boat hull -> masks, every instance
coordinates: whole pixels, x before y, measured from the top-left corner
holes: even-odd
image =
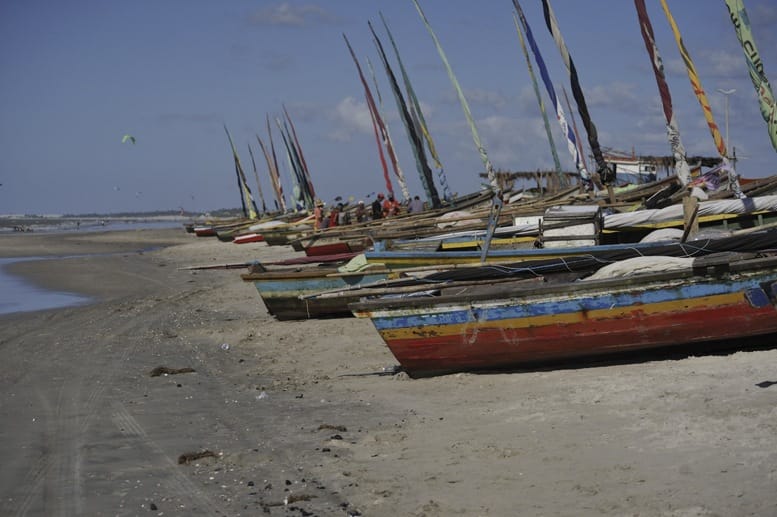
[[[777,333],[777,311],[774,304],[777,287],[777,259],[749,270],[706,275],[676,274],[643,275],[639,278],[585,282],[529,289],[499,297],[433,301],[356,303],[351,307],[357,315],[370,317],[379,333],[402,366],[411,376],[418,377],[458,371],[512,369],[535,364],[644,349],[773,334]]]
[[[342,241],[335,241],[331,242],[318,244],[313,244],[306,246],[303,250],[307,256],[318,256],[338,254],[348,253],[358,251],[358,249],[352,249],[348,242]]]
[[[279,320],[294,320],[318,318],[349,317],[353,315],[348,305],[358,300],[358,290],[351,296],[346,295],[330,298],[301,299],[304,296],[330,290],[345,289],[363,284],[377,282],[388,278],[388,273],[368,274],[353,274],[339,275],[334,268],[328,275],[323,272],[274,272],[250,273],[242,275],[243,281],[253,282],[269,313]]]
[[[256,242],[264,242],[264,236],[259,233],[248,233],[246,234],[242,234],[234,237],[232,241],[237,244],[242,244]]]
[[[199,237],[208,237],[217,235],[216,229],[210,226],[196,226],[192,229],[194,234]]]

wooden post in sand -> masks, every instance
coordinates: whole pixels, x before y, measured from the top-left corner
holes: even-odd
[[[690,234],[696,234],[699,229],[697,214],[698,214],[699,204],[697,198],[689,195],[683,198],[684,230],[681,242],[686,242]]]

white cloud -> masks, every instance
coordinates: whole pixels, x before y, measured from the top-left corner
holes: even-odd
[[[357,100],[349,96],[340,101],[337,105],[332,116],[334,120],[334,127],[332,131],[327,134],[328,138],[340,142],[346,142],[350,141],[354,133],[360,133],[371,134],[373,130],[371,118],[366,102]]]
[[[483,106],[495,109],[503,109],[507,104],[508,100],[502,93],[489,90],[479,89],[468,89],[463,93],[469,105]],[[459,99],[454,91],[449,90],[444,97],[445,102],[451,104],[459,104]]]
[[[584,93],[587,105],[621,108],[633,108],[634,104],[638,101],[638,97],[635,93],[636,88],[634,84],[620,81],[612,81],[603,86],[601,84],[590,89],[585,89]]]
[[[273,6],[265,7],[254,12],[249,15],[249,21],[252,25],[259,26],[269,26],[292,27],[296,28],[319,22],[329,23],[335,20],[335,17],[329,12],[320,6],[312,4],[294,5],[288,2],[283,2]]]
[[[705,54],[705,75],[710,77],[727,78],[736,78],[747,72],[747,67],[745,59],[741,51],[736,53],[719,50]]]

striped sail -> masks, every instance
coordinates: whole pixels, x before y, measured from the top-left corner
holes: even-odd
[[[744,197],[738,182],[738,176],[733,165],[729,160],[726,145],[715,121],[705,91],[702,86],[697,72],[683,41],[678,27],[673,17],[665,0],[661,0],[661,4],[671,28],[685,66],[693,90],[701,107],[709,128],[715,145],[723,161],[723,169],[727,171],[729,179],[730,188],[735,195],[740,198]]]
[[[258,172],[255,159],[250,145],[249,143],[248,149],[252,164],[255,178],[256,179],[258,192],[262,203],[262,213],[266,213],[267,211],[266,205],[262,190]]]
[[[353,49],[345,34],[342,35],[344,39],[358,72],[364,91],[368,108],[372,122],[384,177],[388,193],[393,196],[393,187],[390,178],[385,158],[383,152],[380,137],[383,124],[379,114],[371,92],[360,65]]]
[[[316,195],[309,169],[303,155],[301,146],[292,120],[284,104],[283,109],[287,121],[291,130],[291,135],[293,139],[294,146],[298,154],[300,163],[303,170],[308,192],[312,202],[316,197]],[[313,209],[312,205],[308,208]]]
[[[577,145],[579,156],[582,163],[583,168],[588,170],[587,162],[586,164],[585,154],[583,150],[582,143],[576,123],[574,113],[571,106],[567,92],[562,84],[562,92],[564,96],[566,106],[569,112],[572,123],[573,132]]]
[[[526,38],[534,55],[547,93],[553,105],[556,112],[556,116],[562,131],[566,138],[568,150],[572,157],[581,180],[587,186],[591,187],[591,178],[583,163],[582,156],[576,141],[576,136],[573,130],[567,123],[563,108],[557,96],[543,59],[532,33],[531,29],[517,0],[512,0],[523,30],[526,34]],[[516,27],[523,46],[523,39],[520,29],[517,24]]]
[[[294,204],[294,210],[300,210],[305,204],[300,185],[298,173],[291,156],[291,152],[289,149],[289,143],[283,130],[283,127],[279,118],[275,116],[275,125],[278,126],[278,131],[281,135],[281,139],[283,142],[283,148],[286,149],[286,165],[289,170],[289,178],[291,178],[291,197]]]
[[[258,219],[258,211],[249,186],[242,165],[230,134],[225,124],[224,128],[228,138],[233,155],[236,170],[238,178],[238,183],[241,193],[241,200],[243,204],[243,211],[246,216],[252,219]]]
[[[777,105],[770,85],[763,68],[763,64],[756,46],[752,33],[750,22],[745,9],[743,0],[725,0],[727,5],[731,20],[735,28],[737,37],[743,49],[751,80],[757,93],[761,114],[767,124],[767,129],[772,146],[777,150]]]
[[[375,93],[378,97],[379,111],[379,115],[382,121],[382,129],[381,136],[386,147],[396,177],[404,198],[407,202],[410,198],[410,193],[408,188],[406,179],[399,163],[386,119],[383,101],[374,69],[371,61],[367,58],[367,63],[375,89]]]
[[[483,146],[473,118],[468,103],[448,61],[443,49],[437,37],[428,21],[417,0],[413,0],[415,6],[434,42],[440,56],[445,66],[451,81],[456,91],[466,119],[470,127],[473,139],[485,168],[490,185],[494,189],[498,189],[495,173],[493,167]]]
[[[569,73],[573,97],[576,101],[579,113],[588,136],[589,145],[594,156],[597,166],[597,171],[603,183],[610,184],[615,182],[615,174],[606,163],[599,143],[597,131],[588,111],[586,102],[579,81],[577,71],[559,29],[557,20],[548,0],[542,0],[544,17],[548,28],[559,49],[563,60]]]
[[[382,13],[379,13],[383,24],[388,36],[398,62],[407,94],[411,104],[411,110],[415,115],[418,121],[418,126],[429,149],[429,152],[435,164],[439,181],[443,191],[443,198],[449,202],[452,198],[448,184],[446,175],[435,145],[430,133],[418,99],[413,88],[406,70],[400,56],[396,43],[385,19]]]
[[[268,167],[268,174],[273,191],[275,195],[275,200],[276,210],[285,211],[285,205],[283,202],[283,192],[275,170],[269,153],[264,143],[257,134],[256,137],[264,156]]]
[[[563,177],[561,166],[553,137],[551,132],[548,118],[544,103],[542,99],[537,81],[526,46],[521,28],[517,16],[514,15],[513,17],[524,57],[525,58],[535,94],[537,98],[545,129],[548,139],[556,171],[561,183]]]
[[[686,152],[680,136],[679,128],[674,114],[671,96],[665,77],[663,63],[656,44],[652,26],[643,0],[634,0],[642,35],[653,69],[661,99],[666,121],[667,133],[675,162],[675,175],[684,187],[691,181],[690,170],[686,158]]]
[[[420,177],[428,200],[433,208],[439,208],[441,204],[438,192],[434,183],[434,179],[423,149],[423,141],[417,131],[406,102],[399,87],[396,77],[391,68],[381,42],[380,41],[370,22],[367,22],[373,36],[373,40],[380,56],[386,72],[406,130],[411,141],[411,147],[413,151]]]
[[[306,171],[301,152],[286,120],[283,120],[283,134],[285,134],[285,140],[287,143],[287,149],[298,183],[300,192],[299,199],[303,206],[309,210],[313,210],[315,197],[312,191],[312,184]]]
[[[277,158],[271,128],[269,117],[269,113],[266,116],[266,124],[270,147],[270,152],[272,160],[272,165],[271,170],[274,175],[274,184],[277,185],[277,190],[279,194],[279,201],[281,205],[281,209],[285,212],[287,210],[287,206],[283,190]]]

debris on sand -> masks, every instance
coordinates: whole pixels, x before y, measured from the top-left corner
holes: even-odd
[[[318,430],[333,430],[341,432],[347,432],[347,427],[340,425],[322,424],[318,426]]]
[[[191,373],[197,371],[194,369],[189,367],[179,368],[171,368],[164,366],[159,366],[151,370],[149,374],[151,377],[155,377],[163,375],[171,375],[187,373]]]
[[[302,494],[289,494],[284,500],[284,504],[286,505],[301,501],[309,501],[317,496],[314,495]]]
[[[206,457],[210,457],[217,458],[217,455],[213,452],[209,450],[205,450],[200,452],[193,452],[181,454],[178,459],[178,464],[188,464],[192,462]]]

